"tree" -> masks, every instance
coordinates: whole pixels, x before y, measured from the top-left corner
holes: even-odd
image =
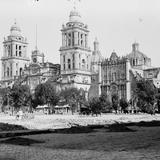
[[[51,83],[47,82],[46,83],[40,84],[35,88],[35,92],[33,102],[32,100],[33,105],[44,105],[46,104],[54,106],[55,105],[58,103],[59,99],[58,92],[57,94],[55,88]]]
[[[159,114],[160,112],[160,88],[159,89],[158,87],[156,96],[157,108]]]
[[[128,104],[126,100],[127,99],[121,98],[120,101],[120,103],[119,103],[123,112],[125,112],[128,106]]]
[[[30,89],[28,85],[13,85],[13,87],[9,90],[8,91],[7,95],[9,99],[9,103],[14,107],[14,109],[18,110],[19,109],[23,106],[27,106],[30,107],[30,102],[31,94]]]
[[[83,101],[84,103],[85,99],[85,94],[82,89],[78,89],[73,87],[71,88],[65,88],[65,89],[61,91],[60,95],[61,99],[64,99],[67,105],[68,104],[71,106],[72,114],[75,112],[78,107],[78,105]]]
[[[89,105],[92,115],[95,114],[96,114],[96,116],[99,114],[101,114],[103,108],[103,104],[101,102],[99,98],[95,97],[96,98],[92,98],[89,102]]]
[[[102,106],[102,112],[110,112],[112,108],[111,102],[109,101],[108,96],[106,92],[103,92],[99,98],[100,101]]]
[[[140,108],[142,112],[146,112],[148,113],[153,112],[154,108],[153,108],[155,101],[156,103],[156,98],[157,90],[152,81],[142,79],[142,80],[137,81],[135,91],[137,95],[138,99],[138,103],[137,104],[139,108]]]
[[[117,94],[113,94],[112,97],[112,106],[113,108],[116,112],[117,113],[119,103],[119,99]]]

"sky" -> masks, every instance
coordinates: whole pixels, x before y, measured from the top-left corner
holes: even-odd
[[[152,59],[152,66],[160,66],[160,0],[81,0],[81,2],[77,4],[77,8],[80,12],[84,23],[87,24],[90,31],[89,36],[89,44],[92,50],[93,48],[93,42],[96,36],[100,44],[100,49],[101,53],[104,57],[108,58],[114,49],[119,56],[125,55],[131,52],[132,43],[137,42],[141,45],[139,47],[141,52],[142,52]],[[1,21],[0,30],[0,56],[2,56],[3,50],[3,44],[2,44],[4,37],[8,36],[10,32],[10,28],[13,24],[16,18],[16,21],[20,27],[24,36],[27,37],[29,45],[28,46],[28,56],[30,56],[32,50],[34,50],[36,43],[36,26],[37,24],[37,29],[38,49],[45,54],[46,60],[55,63],[60,63],[60,54],[59,49],[61,45],[62,41],[61,32],[62,25],[68,22],[69,18],[69,14],[73,7],[73,3],[67,0],[40,0],[36,3],[35,0],[0,0],[0,23]]]

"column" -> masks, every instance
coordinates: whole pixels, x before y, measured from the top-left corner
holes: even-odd
[[[98,79],[99,83],[98,81],[99,94],[98,92],[99,96],[101,95],[101,91],[102,79],[102,73],[101,68],[102,70],[101,66],[102,68],[101,63],[99,63],[98,65],[99,75],[98,73],[99,77]]]
[[[65,32],[64,34],[64,45],[66,48],[67,44],[67,37]]]
[[[62,34],[62,47],[66,46],[65,45],[65,37],[63,36],[65,36],[63,32]]]
[[[85,34],[83,34],[83,47],[85,47]]]
[[[1,66],[2,66],[1,77],[3,80],[4,74],[4,63],[2,61]]]
[[[85,34],[85,46],[87,49],[88,45],[88,36],[89,35]]]
[[[68,47],[68,33],[66,33],[66,47]]]
[[[126,100],[129,101],[131,98],[131,87],[130,76],[130,72],[129,72],[131,67],[128,59],[127,58],[126,65],[126,89],[125,90],[126,94],[125,92],[126,96]]]
[[[76,30],[74,33],[74,45],[77,46],[78,44],[78,32]]]

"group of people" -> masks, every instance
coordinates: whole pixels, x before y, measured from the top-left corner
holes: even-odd
[[[22,110],[19,110],[16,115],[16,120],[22,120],[23,119],[23,115],[24,115]]]

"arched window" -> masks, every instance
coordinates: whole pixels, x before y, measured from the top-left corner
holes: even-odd
[[[68,69],[71,69],[71,61],[72,60],[68,59]]]
[[[86,64],[85,59],[82,59],[82,69],[85,69],[85,64],[86,66],[85,62]]]
[[[9,71],[10,73],[9,67],[7,67],[7,75],[9,78]]]
[[[21,67],[19,71],[20,76],[22,76],[22,71],[23,71]]]
[[[135,59],[133,59],[133,66],[135,66]]]
[[[71,46],[71,33],[69,33],[68,36],[68,46]]]

